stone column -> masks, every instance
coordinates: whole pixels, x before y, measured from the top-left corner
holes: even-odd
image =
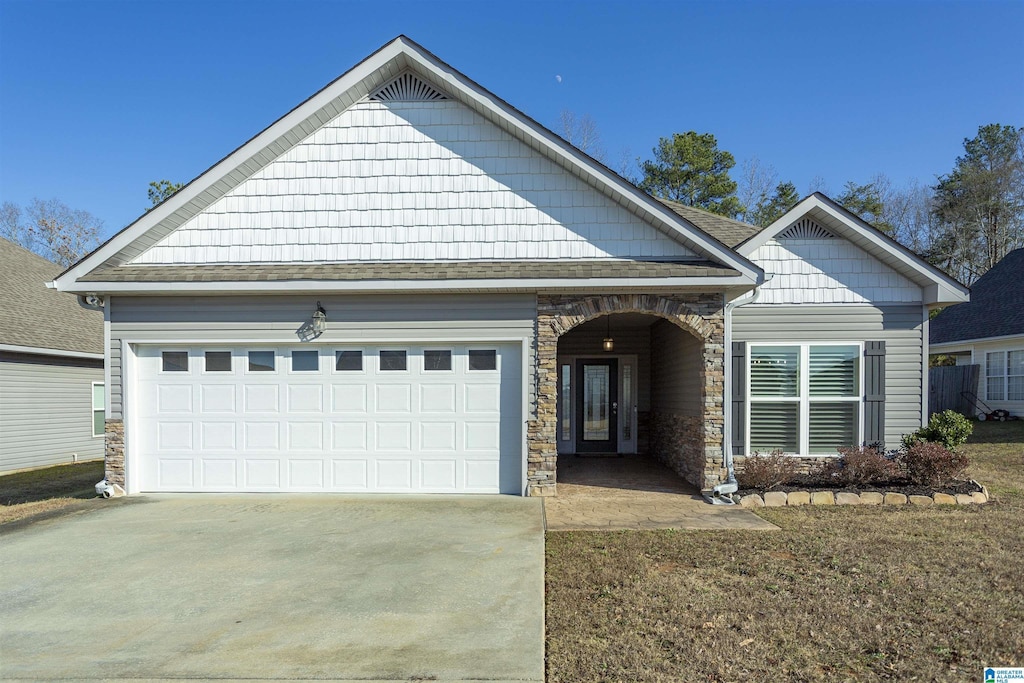
[[[105,478],[108,483],[117,485],[123,489],[125,485],[125,460],[124,427],[123,420],[117,419],[106,419],[105,424]]]

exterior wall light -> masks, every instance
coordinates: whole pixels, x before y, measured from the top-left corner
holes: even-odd
[[[610,333],[610,316],[606,316],[606,336],[603,340],[603,344],[602,344],[604,352],[610,352],[614,350],[614,340]]]
[[[327,315],[325,310],[319,301],[317,301],[316,309],[312,316],[312,330],[314,334],[318,336],[322,334],[326,331]]]

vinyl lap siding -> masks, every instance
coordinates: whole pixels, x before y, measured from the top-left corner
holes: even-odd
[[[755,306],[738,307],[733,314],[733,340],[749,342],[843,342],[886,341],[886,389],[885,430],[887,447],[898,447],[902,435],[921,427],[922,355],[922,310],[920,306],[896,306],[876,307],[867,305],[834,307],[822,306]]]
[[[104,453],[104,438],[92,436],[92,382],[103,382],[102,361],[72,361],[17,354],[0,354],[0,473],[34,467],[72,462],[75,453],[80,461],[103,458]]]
[[[198,340],[229,343],[250,340],[301,345],[297,334],[299,327],[308,322],[318,300],[328,312],[328,331],[314,343],[352,343],[407,339],[414,333],[418,338],[456,342],[471,340],[533,338],[536,313],[536,298],[532,295],[454,295],[450,296],[248,296],[226,297],[111,297],[111,380],[110,401],[112,418],[122,418],[124,401],[123,382],[124,340],[135,342],[194,343]],[[531,412],[534,374],[529,367],[524,369],[530,382]]]
[[[698,416],[702,415],[701,374],[703,360],[702,343],[692,336],[667,321],[659,321],[651,327],[651,347],[652,365],[651,404],[653,410],[671,412],[689,416]]]

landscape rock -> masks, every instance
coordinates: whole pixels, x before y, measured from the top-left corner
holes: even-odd
[[[758,508],[766,506],[760,495],[755,494],[744,495],[740,500],[740,506],[746,508]]]
[[[915,495],[910,495],[909,498],[910,503],[916,505],[926,507],[930,506],[934,503],[933,499],[929,496]]]
[[[798,506],[810,504],[810,493],[806,491],[797,491],[788,493],[787,502],[787,506]]]
[[[878,492],[862,492],[860,495],[861,504],[868,505],[881,505],[884,499],[883,494]]]
[[[941,493],[934,493],[933,496],[934,503],[938,505],[953,505],[957,504],[957,499],[952,495]]]
[[[955,498],[958,505],[965,505],[974,504],[974,498],[969,494],[956,494]]]
[[[764,503],[766,507],[778,507],[786,505],[788,496],[785,492],[772,491],[764,493]]]
[[[976,504],[983,504],[988,502],[988,496],[983,492],[975,492],[971,494],[973,499]]]
[[[883,498],[883,503],[886,505],[906,505],[908,501],[907,495],[893,492],[886,492]]]
[[[835,505],[834,495],[831,491],[816,491],[811,494],[811,505]]]
[[[835,495],[835,505],[860,505],[862,501],[859,494],[847,492],[837,492]]]

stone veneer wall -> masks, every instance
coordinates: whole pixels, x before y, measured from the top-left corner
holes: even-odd
[[[105,478],[108,483],[117,485],[123,488],[125,487],[125,462],[124,429],[123,421],[119,419],[106,419],[105,424]]]
[[[723,455],[724,415],[724,296],[721,292],[665,295],[637,294],[596,295],[538,295],[536,330],[536,412],[528,427],[528,495],[550,496],[556,494],[557,432],[557,349],[559,337],[582,323],[605,315],[619,313],[644,313],[662,317],[703,341],[703,367],[701,387],[702,417],[697,428],[701,438],[697,446],[690,443],[680,452],[662,452],[661,457],[691,482],[703,488],[709,488],[724,480]],[[653,416],[649,434],[653,448],[655,440]],[[689,434],[693,434],[693,425],[688,425]]]
[[[666,464],[687,481],[699,487],[705,486],[706,462],[704,444],[703,421],[701,417],[684,415],[669,411],[652,411],[651,417],[650,447],[647,452]]]

